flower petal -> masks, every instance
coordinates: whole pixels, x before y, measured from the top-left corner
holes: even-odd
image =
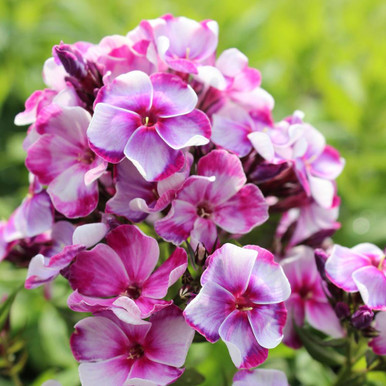
[[[243,248],[227,243],[213,253],[209,258],[208,268],[204,272],[201,278],[201,284],[204,285],[207,283],[212,282],[216,283],[227,290],[232,294],[239,295],[244,293],[248,285],[250,278],[258,253],[254,250]]]
[[[144,282],[150,275],[154,269],[158,261],[159,255],[159,247],[157,241],[151,237],[146,235],[138,228],[132,225],[121,225],[110,232],[106,237],[108,245],[118,254],[124,265],[131,283],[140,284]]]
[[[187,147],[204,145],[208,143],[211,135],[211,128],[209,120],[205,113],[198,110],[191,111],[191,113],[184,115],[166,119],[160,119],[155,127],[161,138],[173,149],[181,149]]]
[[[234,309],[235,300],[232,294],[214,282],[211,281],[202,287],[199,293],[187,306],[184,311],[184,316],[187,323],[207,339],[208,341],[213,343],[219,339],[219,329],[224,320]]]
[[[124,157],[124,150],[127,143],[137,128],[141,126],[140,117],[136,113],[129,111],[104,103],[98,103],[95,108],[94,114],[87,131],[87,135],[89,139],[91,148],[101,157],[105,160],[112,163],[119,163]]]
[[[263,223],[268,219],[268,205],[262,193],[258,187],[252,184],[247,184],[232,197],[215,209],[215,213],[213,215],[213,221],[219,226],[228,232],[233,233],[240,233],[242,234],[250,232],[254,227]]]
[[[153,315],[150,319],[152,326],[147,336],[146,356],[153,361],[167,365],[178,367],[183,365],[194,336],[194,330],[186,323],[181,310],[177,307],[172,305]]]
[[[195,222],[193,229],[190,236],[191,236],[190,243],[193,249],[195,249],[199,243],[203,244],[206,250],[210,252],[214,250],[216,242],[218,235],[216,226],[212,220],[200,217],[198,217]]]
[[[253,370],[242,370],[237,372],[234,377],[232,386],[288,386],[288,382],[285,373],[279,370],[269,369],[259,369],[261,368]]]
[[[127,158],[131,160],[143,177],[148,181],[162,180],[180,170],[184,166],[185,159],[181,151],[170,148],[160,137],[153,127],[142,127],[135,132],[127,143],[124,152]],[[151,153],[149,153],[149,149],[151,149]]]
[[[245,312],[235,310],[228,316],[222,324],[219,331],[222,340],[226,343],[232,360],[236,367],[241,368],[246,368],[248,369],[257,366],[265,361],[268,355],[268,350],[259,345],[253,333],[247,316]]]

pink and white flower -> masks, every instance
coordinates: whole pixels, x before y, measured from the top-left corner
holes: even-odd
[[[129,324],[119,319],[110,311],[99,313],[95,316],[86,318],[77,323],[70,342],[74,357],[80,362],[79,371],[81,383],[85,386],[166,385],[171,383],[181,376],[184,370],[180,368],[184,362],[195,332],[185,322],[180,309],[172,305],[152,315],[149,322],[139,320],[137,324]]]
[[[379,335],[371,340],[369,343],[369,345],[377,355],[386,355],[386,312],[378,312],[375,317],[375,329],[378,330]]]
[[[89,113],[80,107],[62,107],[52,104],[44,110],[45,118],[39,121],[37,129],[40,135],[39,139],[28,148],[26,163],[28,168],[38,179],[41,184],[48,185],[47,191],[55,208],[69,218],[88,216],[96,207],[98,202],[98,187],[97,180],[106,170],[107,162],[95,155],[89,147],[86,132],[91,118]]]
[[[365,304],[375,310],[379,310],[386,311],[386,264],[385,253],[375,245],[368,243],[362,243],[350,249],[339,245],[335,245],[326,263],[325,268],[327,276],[336,286],[348,292],[359,292]]]
[[[288,386],[287,378],[284,372],[278,370],[270,369],[257,369],[253,370],[241,370],[236,373],[233,380],[232,386]]]
[[[282,340],[282,331],[285,324],[287,313],[283,302],[290,296],[290,285],[282,269],[273,259],[273,255],[268,251],[257,246],[249,245],[241,248],[231,244],[225,244],[210,256],[208,266],[201,278],[202,288],[197,296],[189,303],[184,312],[187,323],[213,343],[220,338],[225,342],[235,365],[239,368],[253,368],[266,360],[268,353],[268,349],[276,347]]]
[[[343,330],[335,313],[328,300],[322,285],[322,280],[318,272],[315,261],[313,249],[305,246],[299,246],[290,250],[287,255],[281,263],[281,265],[291,285],[291,296],[285,303],[288,312],[288,316],[284,332],[284,337],[283,342],[287,345],[293,348],[298,348],[302,345],[300,339],[297,335],[293,323],[302,328],[306,320],[313,327],[335,338],[343,337]]]
[[[117,163],[123,160],[125,156],[134,164],[146,180],[151,181],[164,179],[181,169],[184,163],[184,157],[181,149],[193,146],[208,144],[211,133],[210,123],[206,115],[195,108],[198,99],[192,88],[175,75],[161,73],[157,73],[150,76],[140,71],[133,71],[119,76],[110,84],[104,87],[99,91],[95,104],[95,112],[88,130],[88,137],[94,151],[108,162]]]
[[[224,150],[214,150],[199,160],[197,168],[197,176],[192,176],[187,179],[181,188],[172,204],[172,208],[166,217],[156,222],[155,227],[158,234],[166,240],[179,245],[190,236],[191,242],[194,246],[200,241],[209,252],[213,249],[217,236],[216,225],[230,233],[237,234],[247,233],[268,219],[268,206],[259,188],[252,184],[246,184],[246,178],[240,161],[237,156],[230,154]]]
[[[91,250],[79,253],[75,261],[71,266],[66,276],[75,292],[69,297],[68,304],[74,311],[93,311],[101,309],[114,307],[114,303],[121,297],[128,298],[135,309],[139,309],[142,318],[146,318],[151,314],[171,304],[171,301],[162,300],[166,295],[169,287],[177,281],[187,268],[187,253],[181,248],[177,248],[174,252],[156,271],[152,273],[158,262],[159,256],[159,247],[156,240],[146,235],[136,227],[131,225],[122,225],[109,232],[106,237],[107,244],[99,244]]]

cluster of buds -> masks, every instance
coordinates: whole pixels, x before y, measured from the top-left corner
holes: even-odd
[[[273,118],[274,99],[261,86],[261,72],[249,66],[247,57],[234,47],[216,57],[218,26],[214,20],[197,21],[166,15],[157,19],[143,21],[125,36],[107,36],[98,44],[80,42],[55,46],[51,57],[44,64],[43,77],[48,88],[34,92],[26,102],[24,111],[16,116],[15,124],[29,126],[24,145],[30,178],[29,194],[8,220],[0,224],[0,257],[29,267],[25,287],[29,289],[48,284],[60,274],[66,278],[73,291],[67,305],[76,312],[91,312],[93,316],[80,320],[70,341],[75,358],[80,362],[80,378],[83,385],[168,384],[180,377],[188,350],[196,331],[212,343],[220,339],[226,343],[233,362],[240,371],[234,377],[234,385],[287,384],[284,373],[268,370],[251,370],[265,361],[269,351],[282,341],[295,349],[301,345],[294,324],[301,327],[305,322],[329,336],[342,337],[346,332],[336,314],[327,282],[349,292],[359,291],[367,308],[359,308],[351,317],[351,326],[362,330],[370,327],[375,312],[376,328],[381,334],[370,342],[376,353],[385,353],[385,329],[379,326],[386,314],[385,263],[378,250],[355,250],[356,261],[339,246],[333,250],[320,276],[312,248],[326,247],[325,241],[340,225],[337,221],[340,202],[335,181],[344,167],[344,161],[318,130],[305,121],[300,110],[276,123]],[[241,245],[243,234],[251,240],[274,211],[281,216],[267,249],[254,245]],[[170,256],[162,256],[160,246],[168,248]],[[167,289],[173,286],[177,294],[173,299]]]

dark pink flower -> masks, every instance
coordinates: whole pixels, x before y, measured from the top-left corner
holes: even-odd
[[[106,162],[94,154],[89,147],[86,132],[91,117],[87,111],[79,107],[63,107],[53,104],[44,110],[45,119],[40,120],[37,129],[40,135],[39,139],[28,148],[26,163],[29,170],[39,179],[40,183],[48,185],[47,191],[55,208],[69,218],[83,217],[91,213],[96,207],[98,200],[98,185],[96,180],[104,173],[107,166]]]
[[[322,281],[316,266],[313,249],[305,246],[298,246],[289,251],[286,257],[282,260],[281,265],[291,285],[291,296],[285,303],[288,312],[288,316],[284,332],[284,337],[283,342],[293,348],[297,348],[301,347],[301,342],[296,333],[293,323],[300,327],[304,325],[305,320],[313,327],[335,338],[343,336],[343,332],[338,319],[326,296],[322,286]]]
[[[187,253],[181,248],[177,248],[174,252],[156,271],[152,273],[158,262],[159,256],[159,247],[156,240],[146,235],[136,227],[132,225],[121,225],[106,235],[107,244],[99,244],[91,250],[79,253],[75,261],[69,269],[67,276],[71,286],[76,291],[69,297],[69,307],[77,311],[90,311],[106,308],[114,307],[114,302],[121,297],[128,298],[135,308],[139,308],[142,318],[148,317],[152,313],[169,305],[171,301],[161,300],[167,293],[169,287],[177,281],[187,268]]]
[[[288,386],[287,378],[284,372],[278,370],[270,369],[257,369],[253,370],[241,370],[236,373],[234,377],[232,386]]]
[[[210,255],[208,267],[201,278],[202,288],[197,296],[189,303],[184,312],[185,320],[210,342],[215,342],[220,338],[225,342],[235,365],[239,368],[249,368],[257,366],[267,358],[269,348],[277,347],[282,338],[282,332],[286,319],[286,311],[283,302],[290,296],[290,286],[280,266],[274,262],[272,253],[260,247],[251,245],[241,248],[231,244],[226,244]]]
[[[386,311],[386,261],[384,252],[375,245],[368,243],[362,243],[350,249],[339,245],[335,245],[326,263],[325,268],[327,276],[336,286],[348,292],[355,292],[359,291],[364,302],[368,306],[372,309]]]
[[[150,76],[140,71],[133,71],[119,76],[111,83],[100,90],[95,103],[95,112],[87,133],[91,144],[96,153],[109,162],[118,163],[126,157],[132,162],[147,181],[162,180],[181,169],[184,163],[184,157],[181,149],[195,145],[197,146],[207,144],[211,134],[211,128],[207,116],[202,112],[195,109],[197,97],[192,88],[175,75],[163,73],[157,73]]]
[[[155,227],[158,234],[166,240],[178,245],[190,236],[192,244],[203,243],[208,251],[212,250],[217,236],[216,225],[228,232],[235,234],[245,234],[268,219],[268,207],[262,194],[258,187],[252,184],[245,184],[246,178],[240,161],[237,156],[230,154],[224,150],[214,150],[199,160],[197,170],[197,176],[192,176],[187,179],[181,188],[172,204],[172,208],[166,217],[156,222]]]
[[[149,322],[139,321],[135,324],[129,324],[119,319],[110,311],[99,313],[95,316],[86,318],[77,323],[70,342],[74,357],[80,362],[79,371],[81,383],[85,386],[164,385],[170,384],[180,377],[184,370],[180,368],[184,362],[195,332],[185,322],[180,309],[172,305],[152,315]]]

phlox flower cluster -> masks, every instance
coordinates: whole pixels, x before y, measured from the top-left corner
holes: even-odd
[[[304,120],[304,114],[298,111],[278,121],[273,118],[274,99],[261,85],[261,73],[249,65],[247,57],[234,47],[217,55],[218,25],[213,20],[198,21],[166,15],[156,19],[143,21],[125,36],[107,36],[97,44],[82,42],[56,45],[42,69],[46,89],[33,92],[26,102],[25,110],[16,116],[16,125],[30,125],[24,143],[30,186],[28,195],[7,221],[0,224],[0,257],[29,268],[24,287],[31,289],[44,285],[49,292],[49,283],[59,275],[67,279],[72,291],[67,304],[73,311],[93,314],[77,323],[70,343],[75,359],[80,362],[79,372],[82,385],[167,385],[181,376],[186,356],[194,338],[200,334],[209,342],[224,341],[234,364],[240,371],[234,376],[234,385],[287,385],[286,375],[276,370],[252,369],[265,361],[270,350],[282,342],[296,349],[303,344],[294,327],[308,325],[333,338],[345,337],[345,323],[360,329],[376,331],[369,344],[377,354],[385,354],[386,266],[384,252],[366,243],[352,249],[336,246],[330,251],[327,239],[341,226],[337,221],[340,202],[335,181],[344,167],[344,161],[318,130]],[[359,293],[370,318],[347,302],[346,293]],[[271,223],[269,240],[261,240],[260,227],[267,222]],[[343,318],[339,306],[348,308]],[[315,260],[314,248],[320,248]]]

